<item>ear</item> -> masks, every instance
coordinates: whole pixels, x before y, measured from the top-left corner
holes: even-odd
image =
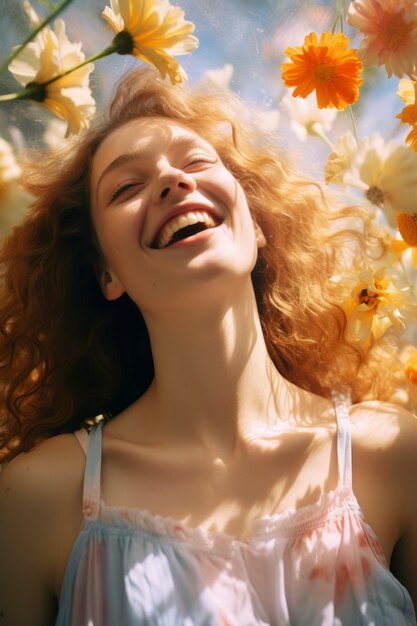
[[[254,226],[257,244],[258,249],[263,248],[267,245],[267,242],[264,234],[261,228],[255,219],[253,219]]]
[[[118,279],[113,273],[106,269],[102,269],[100,274],[99,281],[101,289],[103,295],[107,300],[112,301],[118,299],[125,291],[123,287]]]

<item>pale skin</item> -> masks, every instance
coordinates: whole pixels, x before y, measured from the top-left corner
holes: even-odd
[[[140,399],[104,426],[102,488],[106,504],[137,507],[212,531],[224,531],[243,541],[248,539],[254,519],[292,507],[298,508],[317,502],[321,494],[336,488],[337,475],[335,411],[331,402],[288,383],[276,370],[266,350],[250,279],[258,248],[267,245],[263,233],[253,222],[241,187],[219,160],[213,148],[188,129],[167,120],[149,118],[130,122],[104,140],[94,159],[91,181],[93,220],[106,261],[101,280],[103,295],[112,301],[126,290],[144,314],[151,340],[156,374],[150,388]],[[82,523],[81,505],[85,455],[73,434],[55,436],[12,461],[0,475],[0,624],[10,626],[43,626],[54,623],[60,589],[69,555]],[[393,405],[371,402],[352,406],[353,488],[367,520],[380,541],[388,563],[417,603],[417,487],[417,420],[405,410]],[[164,216],[193,209],[212,212],[218,226],[165,248],[154,247]],[[134,155],[129,161],[115,161],[125,154]]]

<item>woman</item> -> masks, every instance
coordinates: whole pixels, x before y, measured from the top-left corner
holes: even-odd
[[[242,105],[229,95],[212,97],[165,84],[146,70],[129,74],[119,86],[107,120],[86,135],[68,154],[31,167],[26,184],[38,198],[25,223],[7,240],[2,253],[5,274],[1,308],[1,347],[4,442],[12,459],[1,475],[1,546],[0,623],[14,626],[135,624],[244,625],[416,624],[410,593],[416,602],[417,500],[415,487],[417,422],[404,408],[378,401],[360,402],[376,379],[370,355],[343,340],[346,319],[338,305],[341,290],[329,279],[365,245],[372,228],[363,216],[363,231],[358,230],[359,211],[330,210],[316,185],[297,176],[274,146],[242,120]],[[379,362],[380,385],[374,382],[373,393],[390,390]],[[355,404],[348,404],[348,386]]]

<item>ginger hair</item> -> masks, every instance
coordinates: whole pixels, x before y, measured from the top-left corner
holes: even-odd
[[[59,152],[37,156],[25,165],[24,185],[36,198],[24,222],[5,240],[0,256],[2,275],[0,306],[0,446],[8,457],[29,449],[44,438],[77,429],[101,414],[111,419],[146,391],[153,377],[152,353],[145,323],[137,307],[126,294],[111,303],[103,297],[98,280],[102,258],[90,214],[89,184],[91,163],[97,149],[108,133],[136,118],[160,115],[188,126],[212,144],[245,191],[251,212],[267,238],[267,246],[260,251],[252,277],[267,348],[277,368],[287,379],[305,389],[326,396],[342,385],[351,385],[356,401],[369,391],[370,374],[365,365],[366,351],[344,341],[346,318],[336,303],[341,299],[340,288],[328,279],[346,262],[346,250],[360,250],[372,228],[360,210],[331,208],[318,185],[298,175],[273,138],[266,137],[244,114],[243,104],[230,93],[210,94],[164,83],[149,68],[129,72],[121,81],[106,116],[78,140]]]

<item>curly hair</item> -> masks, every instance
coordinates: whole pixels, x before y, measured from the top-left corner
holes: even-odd
[[[231,94],[210,94],[164,83],[149,68],[129,72],[121,81],[105,118],[68,148],[26,162],[24,184],[36,199],[24,222],[5,240],[0,256],[2,275],[0,306],[0,445],[10,457],[57,433],[70,432],[101,414],[111,419],[146,391],[153,377],[152,353],[146,326],[138,308],[126,294],[111,303],[103,297],[97,278],[103,262],[90,214],[89,182],[92,159],[105,136],[130,120],[147,116],[163,116],[186,125],[212,144],[225,165],[243,186],[252,215],[267,237],[267,246],[260,250],[252,277],[267,348],[277,368],[286,378],[301,387],[326,396],[337,386],[351,384],[356,400],[368,389],[370,376],[365,367],[366,351],[344,341],[346,318],[337,304],[341,289],[328,279],[362,247],[373,229],[359,209],[329,207],[319,185],[298,175],[277,146],[275,139],[261,134],[255,123],[247,123],[242,102]]]

